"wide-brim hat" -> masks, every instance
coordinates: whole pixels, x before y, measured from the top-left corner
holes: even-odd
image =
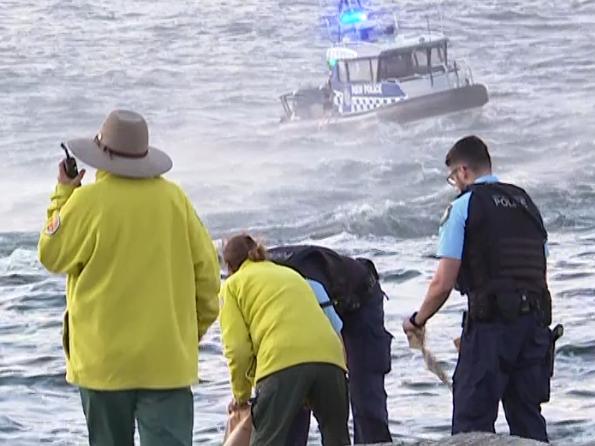
[[[158,176],[170,170],[173,164],[171,158],[164,152],[148,144],[149,140],[148,129],[145,119],[136,112],[124,110],[114,110],[107,117],[103,123],[100,130],[94,138],[82,138],[72,139],[67,142],[68,147],[78,159],[97,169],[106,171],[120,176],[136,178],[146,178]]]

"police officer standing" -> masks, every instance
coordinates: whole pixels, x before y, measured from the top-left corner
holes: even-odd
[[[306,278],[321,283],[343,322],[342,336],[346,352],[349,377],[349,389],[354,425],[354,444],[392,442],[388,424],[387,397],[384,384],[385,376],[391,369],[391,347],[392,335],[385,330],[383,302],[384,294],[380,286],[378,274],[373,263],[368,259],[343,256],[328,248],[310,245],[279,246],[268,250],[268,259],[292,268]],[[299,415],[292,429],[291,445],[306,445],[310,417],[309,411]]]
[[[548,327],[551,322],[551,300],[546,281],[546,266],[547,234],[539,211],[525,191],[513,185],[501,183],[491,172],[491,160],[486,145],[475,135],[458,140],[446,155],[446,165],[450,170],[447,180],[462,193],[447,209],[441,222],[438,252],[439,264],[420,309],[402,323],[407,335],[421,332],[428,320],[442,307],[454,287],[469,299],[465,317],[458,361],[453,378],[453,406],[452,433],[476,431],[493,432],[500,400],[512,435],[548,442],[546,422],[541,413],[541,403],[549,401],[552,354],[552,334]]]

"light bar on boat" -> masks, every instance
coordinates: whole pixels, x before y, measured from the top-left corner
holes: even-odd
[[[396,15],[390,10],[385,9],[371,8],[369,0],[339,0],[338,9],[331,13],[330,7],[325,7],[326,12],[331,14],[321,16],[322,20],[332,43],[351,42],[371,42],[380,40],[384,37],[391,36],[396,34]],[[326,1],[335,2],[338,0],[323,0]]]
[[[340,16],[340,20],[341,24],[346,25],[354,25],[366,21],[368,18],[368,14],[361,10],[350,10],[343,12]]]

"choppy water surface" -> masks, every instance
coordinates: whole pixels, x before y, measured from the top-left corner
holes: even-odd
[[[451,54],[468,62],[476,80],[487,84],[492,101],[480,112],[470,112],[401,126],[376,122],[339,129],[279,129],[279,95],[296,87],[323,81],[325,40],[317,30],[318,5],[316,1],[279,2],[252,0],[154,2],[93,0],[3,1],[0,11],[0,70],[1,76],[0,189],[0,444],[84,444],[85,424],[76,391],[65,383],[59,324],[64,306],[64,279],[48,275],[36,261],[35,246],[60,157],[59,140],[94,133],[105,113],[116,106],[140,110],[149,120],[152,142],[170,152],[176,165],[169,177],[183,184],[216,239],[242,229],[252,229],[273,243],[315,241],[351,254],[371,256],[379,266],[390,301],[386,302],[387,326],[394,333],[393,370],[387,379],[392,433],[398,439],[438,438],[449,433],[451,400],[448,389],[423,370],[420,355],[409,350],[400,331],[400,319],[418,305],[436,262],[432,257],[439,216],[453,195],[444,181],[443,154],[457,137],[474,132],[488,140],[500,177],[526,187],[542,210],[550,233],[550,282],[555,295],[555,319],[566,324],[566,336],[561,340],[551,402],[544,407],[552,439],[562,445],[595,440],[595,285],[595,212],[592,207],[595,183],[595,76],[595,2],[590,0],[548,1],[441,1],[444,30],[453,41]],[[202,384],[196,387],[195,443],[220,444],[229,392],[225,363],[221,357],[218,330],[213,328],[204,344],[201,359]],[[464,300],[454,295],[429,327],[430,347],[451,372],[457,356],[451,341],[457,334]],[[410,0],[398,3],[405,23],[424,23],[428,9],[434,18],[436,3]],[[497,428],[506,430],[502,416]]]

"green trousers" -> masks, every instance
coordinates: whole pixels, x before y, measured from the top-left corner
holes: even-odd
[[[348,405],[348,393],[345,372],[340,368],[331,364],[307,363],[290,367],[265,377],[256,384],[256,395],[252,405],[252,414],[253,430],[251,438],[251,446],[285,446],[288,442],[289,431],[297,414],[307,405],[312,411],[318,422],[323,446],[343,446],[351,444],[347,425],[349,412]]]
[[[191,446],[192,442],[193,420],[193,396],[190,388],[185,388],[166,390],[152,390],[100,391],[80,388],[80,393],[89,435],[89,444],[93,446],[134,446],[135,420],[138,425],[141,446]]]

